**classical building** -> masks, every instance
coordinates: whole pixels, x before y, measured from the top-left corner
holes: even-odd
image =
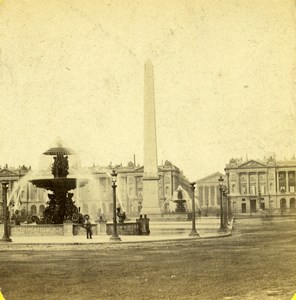
[[[118,174],[117,179],[117,202],[128,215],[136,215],[140,213],[143,205],[143,199],[142,195],[143,191],[143,166],[137,166],[131,162],[126,166],[116,166],[116,170]],[[97,195],[95,199],[92,199],[91,195],[91,188],[87,186],[78,191],[79,195],[75,197],[80,199],[82,212],[91,214],[93,216],[102,213],[109,215],[112,214],[113,208],[111,181],[110,174],[112,170],[112,166],[106,167],[92,167],[91,171],[97,183],[97,187],[96,191]],[[181,170],[170,162],[167,160],[164,164],[158,167],[159,184],[159,206],[162,212],[169,212],[169,203],[172,198],[174,191],[180,186],[191,195],[190,183]]]
[[[118,173],[117,180],[117,206],[122,208],[126,212],[128,216],[137,216],[141,211],[143,204],[143,181],[144,167],[136,164],[135,162],[130,162],[125,166],[121,165],[102,167],[96,166],[80,169],[78,173],[70,173],[68,177],[75,176],[78,188],[70,191],[74,194],[73,199],[77,207],[80,207],[81,213],[90,215],[93,220],[103,214],[109,217],[113,214],[113,197],[111,183],[111,173],[114,167]],[[9,209],[12,211],[16,210],[20,211],[23,220],[33,215],[41,216],[45,209],[48,195],[52,192],[42,188],[38,188],[30,182],[32,176],[31,169],[24,166],[16,169],[7,167],[0,169],[0,219],[3,215],[3,199],[1,182],[9,182],[8,195]],[[180,185],[191,196],[192,193],[188,179],[184,176],[182,171],[168,160],[162,165],[158,166],[158,174],[159,178],[158,183],[159,207],[161,212],[168,212],[170,209],[170,203],[176,190]],[[43,169],[41,176],[50,176],[52,175]],[[80,184],[80,180],[88,183],[86,184]]]
[[[227,185],[226,176],[219,172],[217,172],[210,175],[200,179],[196,181],[196,195],[198,200],[199,206],[203,214],[204,213],[210,211],[218,211],[220,208],[220,202],[219,183],[218,179],[219,179],[221,175],[224,180],[223,184]]]
[[[288,210],[292,211],[295,210],[296,188],[295,178],[296,168],[296,159],[281,161],[277,161],[274,157],[270,157],[262,161],[249,160],[244,162],[241,160],[235,159],[231,159],[229,163],[225,166],[225,171],[228,178],[229,186],[229,194],[233,212],[236,213],[254,213],[260,210],[269,210],[283,212]]]
[[[141,212],[143,201],[142,193],[143,189],[143,167],[131,162],[126,166],[121,165],[102,167],[94,166],[90,168],[83,169],[77,179],[77,187],[81,178],[83,182],[87,177],[88,184],[70,191],[74,193],[73,199],[83,214],[89,214],[93,221],[99,214],[104,214],[110,217],[113,212],[113,197],[111,185],[111,178],[110,174],[114,167],[118,173],[117,180],[117,206],[122,208],[129,216],[137,216]],[[24,176],[28,170],[20,170],[0,169],[0,181],[9,182],[8,197],[14,205],[10,207],[19,210],[24,218],[34,215],[41,215],[45,209],[49,191],[35,186]],[[158,167],[158,172],[159,180],[158,184],[159,192],[159,206],[162,212],[168,212],[170,208],[170,201],[179,185],[191,195],[191,191],[189,182],[181,170],[167,160],[164,164]],[[0,213],[2,210],[2,204],[0,209]]]

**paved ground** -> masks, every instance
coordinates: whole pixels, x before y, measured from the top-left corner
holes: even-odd
[[[0,246],[0,285],[6,300],[23,299],[157,299],[277,299],[291,299],[296,290],[296,218],[277,218],[270,221],[258,219],[236,220],[233,236],[225,238],[150,242],[146,243],[94,244],[42,244],[38,245],[28,244],[11,244],[7,246]]]

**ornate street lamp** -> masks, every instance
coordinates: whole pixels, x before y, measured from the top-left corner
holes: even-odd
[[[116,186],[117,188],[116,182],[117,178],[117,174],[115,170],[116,169],[113,169],[111,174],[112,178],[112,182],[113,196],[113,230],[112,234],[110,238],[110,240],[115,241],[121,241],[121,238],[118,236],[117,231],[117,225],[116,208]]]
[[[199,236],[198,232],[196,231],[195,216],[195,184],[197,183],[193,182],[191,183],[190,183],[193,194],[192,201],[192,229],[189,235],[190,236]]]
[[[4,228],[4,233],[2,238],[0,241],[1,242],[12,242],[11,238],[9,237],[8,220],[8,214],[7,199],[8,183],[4,182],[2,183],[3,201],[3,210]]]
[[[225,228],[223,214],[223,206],[222,202],[223,194],[223,182],[224,180],[221,175],[219,179],[218,178],[219,183],[220,199],[220,227],[219,231],[225,231]]]
[[[259,213],[261,209],[261,192],[259,188],[258,201],[259,209]]]
[[[222,188],[222,196],[223,194],[222,202],[225,198],[226,201],[224,201],[223,210],[223,223],[225,228],[229,225],[228,222],[228,192],[229,194],[228,189],[225,185]]]

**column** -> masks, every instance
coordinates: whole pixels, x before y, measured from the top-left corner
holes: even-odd
[[[215,190],[214,194],[215,200],[214,202],[217,206],[219,204],[218,201],[217,188],[217,186],[215,186]]]
[[[240,174],[239,173],[235,174],[237,175],[236,184],[237,182],[237,191],[236,195],[241,194],[241,192],[240,187],[241,189],[240,184]]]
[[[203,205],[206,205],[206,201],[205,192],[205,186],[203,186]]]
[[[247,188],[246,186],[247,189],[246,194],[250,195],[248,194],[250,194],[249,185],[249,172],[246,172],[246,180]]]
[[[289,193],[289,184],[288,171],[284,172],[286,173],[286,193]]]

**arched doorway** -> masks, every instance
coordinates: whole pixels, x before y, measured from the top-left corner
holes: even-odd
[[[39,210],[39,215],[42,215],[45,209],[45,206],[44,205],[40,205]]]
[[[37,210],[36,205],[32,205],[31,208],[31,215],[35,215],[37,212]]]
[[[286,199],[284,198],[283,197],[280,201],[280,207],[281,211],[285,211],[286,209]]]
[[[295,198],[291,198],[290,201],[290,209],[295,210]]]

